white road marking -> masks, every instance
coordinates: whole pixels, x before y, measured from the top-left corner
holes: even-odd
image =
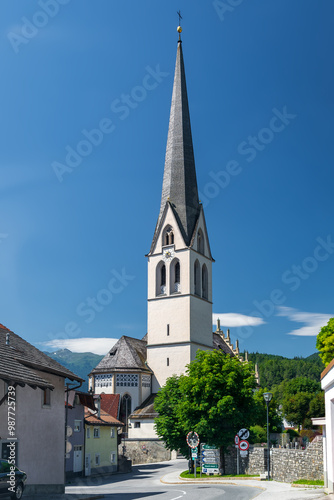
[[[175,497],[172,499],[170,500],[177,500],[181,498],[185,495],[186,495],[186,492],[182,490],[175,490],[177,491],[181,491],[182,495],[181,495],[177,497]]]

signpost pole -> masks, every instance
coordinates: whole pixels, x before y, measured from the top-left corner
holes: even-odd
[[[237,475],[239,475],[239,447],[237,447]]]
[[[196,458],[194,458],[194,468],[195,480],[196,478]]]

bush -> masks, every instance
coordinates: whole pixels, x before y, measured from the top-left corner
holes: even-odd
[[[299,433],[293,429],[291,428],[284,430],[284,433],[288,433],[290,437],[291,441],[294,437],[299,437]]]
[[[250,427],[250,434],[249,441],[251,444],[260,443],[266,442],[267,438],[266,431],[262,426],[256,425]]]

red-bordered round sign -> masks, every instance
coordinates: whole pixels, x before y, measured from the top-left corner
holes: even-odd
[[[245,440],[240,440],[238,444],[240,450],[241,450],[245,451],[249,449],[249,442]]]
[[[187,434],[186,439],[187,443],[190,448],[196,448],[198,445],[199,441],[199,437],[197,433],[192,431]]]

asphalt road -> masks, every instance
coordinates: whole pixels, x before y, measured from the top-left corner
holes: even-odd
[[[91,495],[101,495],[101,498],[117,500],[211,500],[219,499],[228,500],[249,500],[256,497],[262,490],[254,487],[212,484],[165,484],[160,481],[165,475],[173,472],[185,470],[188,463],[184,460],[179,460],[176,462],[170,462],[155,464],[150,464],[133,467],[133,472],[128,474],[122,474],[106,477],[93,477],[81,484],[78,481],[75,486],[66,486],[66,497],[70,498],[74,494],[80,494],[87,498]]]

